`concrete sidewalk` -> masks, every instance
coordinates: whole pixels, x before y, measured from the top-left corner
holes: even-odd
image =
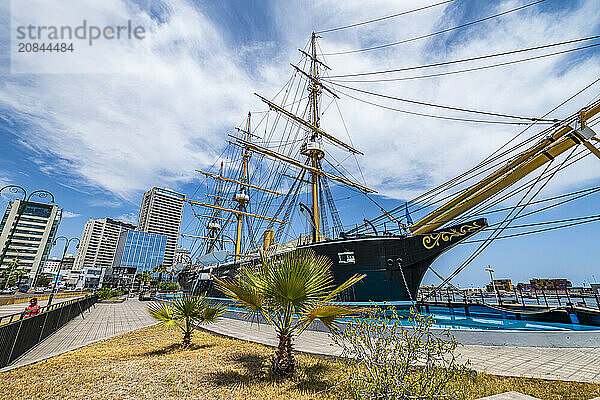
[[[504,376],[526,377],[570,381],[600,383],[600,348],[552,348],[466,345],[459,348],[461,362],[470,360],[473,368],[478,371]],[[244,340],[261,343],[271,346],[276,346],[277,342],[274,330],[271,326],[263,324],[259,325],[236,319],[223,318],[218,323],[202,326],[208,331]],[[295,339],[295,346],[297,350],[307,353],[336,356],[341,354],[341,349],[335,345],[327,333],[314,331],[306,331]]]
[[[135,298],[131,298],[121,303],[98,303],[83,314],[85,318],[77,316],[62,328],[39,344],[14,363],[0,370],[2,372],[39,361],[92,343],[101,340],[112,337],[157,323],[146,310],[147,303],[141,302]]]

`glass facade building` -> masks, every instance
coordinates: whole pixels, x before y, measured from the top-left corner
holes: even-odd
[[[130,230],[120,234],[113,264],[113,273],[136,274],[146,271],[152,272],[153,268],[163,263],[167,241],[167,236],[165,235]]]

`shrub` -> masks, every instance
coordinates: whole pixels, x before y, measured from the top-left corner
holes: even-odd
[[[177,291],[180,289],[180,285],[176,282],[172,282],[164,281],[163,282],[159,282],[158,286],[159,290],[168,291],[168,292]]]
[[[99,300],[107,300],[119,297],[123,295],[123,293],[121,290],[117,290],[105,287],[100,289],[97,293]]]
[[[43,287],[48,287],[51,282],[51,279],[46,276],[42,275],[39,275],[37,281],[36,286]]]
[[[434,321],[431,316],[423,316],[411,309],[408,327],[402,325],[402,316],[394,309],[373,308],[363,317],[349,320],[347,329],[333,336],[335,342],[342,347],[344,360],[347,365],[345,380],[349,385],[354,396],[359,399],[465,399],[465,395],[458,388],[457,382],[469,377],[472,373],[468,365],[462,365],[457,362],[455,352],[459,344],[447,329],[441,333],[434,333],[431,328]]]

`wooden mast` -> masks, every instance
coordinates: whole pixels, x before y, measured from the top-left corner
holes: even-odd
[[[311,39],[311,49],[312,53],[311,64],[311,83],[309,90],[311,97],[311,104],[312,108],[311,119],[311,123],[315,128],[319,129],[319,119],[318,98],[320,91],[317,84],[319,75],[318,74],[317,54],[316,45],[316,35],[313,31]],[[320,218],[319,199],[320,189],[319,174],[312,171],[311,176],[312,206],[312,232],[313,242],[320,242],[322,237],[321,232]],[[313,169],[320,169],[320,161],[324,156],[324,152],[321,148],[321,139],[317,130],[313,130],[310,138],[306,145],[305,154],[309,156]]]
[[[219,224],[215,220],[218,216],[219,210],[215,209],[210,221],[207,226],[208,231],[209,233],[209,237],[213,240],[210,240],[209,245],[207,250],[207,254],[212,253],[216,240],[221,228]],[[221,191],[221,185],[222,181],[220,179],[217,184],[217,195],[215,198],[215,203],[218,207]],[[223,170],[223,162],[221,162],[219,176],[222,176]]]
[[[248,183],[248,161],[250,156],[248,147],[244,147],[242,150],[242,173],[240,179],[239,179],[241,183],[239,192],[234,195],[233,200],[238,203],[238,211],[241,211],[236,215],[237,219],[235,247],[235,262],[239,260],[241,251],[242,231],[243,220],[244,214],[241,213],[246,211],[246,205],[249,201],[249,197],[244,186]],[[251,113],[249,112],[248,114],[246,130],[245,132],[246,136],[245,140],[250,142],[251,138]]]

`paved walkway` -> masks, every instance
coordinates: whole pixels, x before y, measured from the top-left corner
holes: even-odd
[[[0,372],[36,362],[52,356],[61,354],[67,351],[73,350],[91,343],[157,323],[146,311],[147,302],[140,302],[135,298],[131,298],[122,303],[98,303],[88,311],[84,312],[85,320],[79,316],[75,318],[57,332],[50,336],[14,363],[0,371]]]
[[[470,360],[473,368],[478,371],[497,375],[508,376],[540,378],[546,379],[600,383],[600,348],[551,348],[465,345],[459,349],[462,361]],[[224,335],[273,346],[277,344],[276,338],[273,328],[267,325],[253,325],[246,321],[225,318],[220,321],[202,328]],[[341,354],[341,349],[335,345],[327,333],[312,331],[305,331],[302,335],[295,339],[295,345],[298,350],[308,353],[337,356]]]
[[[0,316],[10,315],[24,311],[29,304],[29,302],[21,302],[23,303],[18,303],[7,305],[0,306]],[[62,298],[57,298],[53,299],[53,305],[62,302],[77,298],[82,296],[76,296],[72,297]],[[40,300],[38,303],[40,307],[45,306],[49,300],[45,300]]]

